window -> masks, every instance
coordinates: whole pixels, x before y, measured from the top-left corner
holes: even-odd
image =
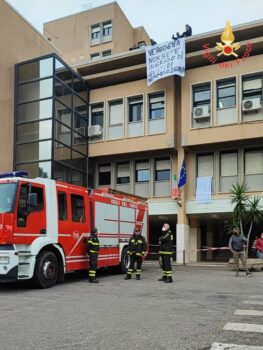
[[[243,76],[242,79],[242,86],[243,100],[257,99],[260,103],[262,100],[262,74],[256,74],[248,76]]]
[[[85,197],[73,194],[71,196],[71,203],[72,217],[72,221],[75,222],[84,223],[85,221],[85,213],[84,198]]]
[[[139,43],[138,41],[138,46],[139,48],[144,47],[146,46],[146,42],[144,41],[140,41]]]
[[[236,185],[237,181],[238,169],[238,152],[236,151],[228,151],[226,152],[221,152],[220,155],[220,192],[229,192],[233,184]]]
[[[203,106],[204,105],[209,105],[210,107],[211,97],[211,92],[210,83],[203,83],[205,84],[201,84],[193,86],[193,107]]]
[[[217,108],[224,108],[235,107],[236,105],[236,79],[234,78],[230,78],[232,79],[228,79],[221,81],[217,81]]]
[[[100,39],[100,25],[98,24],[99,25],[92,26],[91,29],[91,37],[92,41],[95,40]]]
[[[71,111],[67,108],[58,110],[57,111],[58,118],[63,124],[60,124],[60,130],[57,131],[62,134],[65,133],[70,133],[71,123]],[[63,125],[64,123],[66,125]]]
[[[171,163],[169,158],[166,158],[162,159],[156,160],[155,165],[155,181],[169,181],[170,179],[170,169]]]
[[[263,150],[259,149],[257,150],[249,150],[245,151],[245,175],[259,174],[263,174]],[[263,183],[262,186],[263,188]]]
[[[102,57],[104,57],[111,56],[112,52],[111,54],[111,50],[107,50],[102,52]]]
[[[94,53],[90,55],[90,59],[93,60],[99,59],[100,57],[100,53]]]
[[[149,182],[150,173],[149,170],[149,161],[145,160],[139,160],[141,161],[136,161],[135,168],[135,180],[137,183],[142,182]]]
[[[99,165],[99,185],[110,185],[111,183],[111,165],[110,163],[108,164],[103,164]]]
[[[103,127],[104,121],[104,107],[103,103],[99,103],[91,106],[91,118],[90,125],[99,125],[102,127]]]
[[[129,122],[135,122],[142,121],[143,117],[143,98],[141,95],[140,97],[136,97],[132,98],[129,99]]]
[[[164,110],[165,106],[164,93],[157,93],[159,94],[150,95],[149,98],[149,119],[152,120],[159,119],[163,119],[164,117]]]
[[[111,126],[123,124],[123,101],[121,100],[117,100],[119,101],[115,101],[109,102],[109,125]]]
[[[202,155],[197,155],[197,177],[204,177],[211,176],[212,178],[212,192],[213,190],[213,186],[214,168],[214,155],[212,154],[200,154]]]
[[[59,220],[64,221],[66,221],[68,219],[67,206],[67,200],[66,193],[64,192],[58,192],[58,212]]]
[[[197,160],[197,175],[198,177],[211,176],[213,177],[213,172],[214,174],[213,167],[214,167],[213,162],[214,155],[212,154],[207,154],[203,155],[198,155]]]
[[[126,184],[130,183],[130,163],[128,162],[120,162],[122,163],[117,163],[117,184]]]
[[[110,21],[108,22],[103,23],[103,36],[112,36],[112,24]]]
[[[262,149],[245,150],[244,159],[245,162],[244,167],[245,172],[244,177],[245,183],[247,184],[249,192],[250,191],[262,191],[263,189],[263,149],[261,148]]]
[[[37,203],[36,207],[32,207],[30,208],[30,212],[34,212],[43,210],[44,206],[44,199],[43,188],[32,186],[30,190],[29,185],[25,184],[21,186],[20,191],[18,203],[17,225],[19,227],[25,227],[28,215],[28,194],[31,193],[35,193],[37,196]]]

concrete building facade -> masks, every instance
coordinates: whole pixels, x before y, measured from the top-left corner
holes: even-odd
[[[147,87],[146,76],[145,45],[151,45],[151,40],[143,27],[133,29],[118,4],[114,2],[110,4],[44,24],[44,38],[39,39],[45,49],[22,56],[14,56],[13,65],[25,60],[53,52],[58,52],[80,79],[86,82],[87,98],[84,91],[79,92],[88,105],[87,124],[82,131],[82,138],[88,140],[88,186],[110,186],[115,189],[140,195],[148,198],[150,218],[150,249],[154,254],[162,222],[169,222],[175,234],[176,258],[178,263],[205,260],[226,260],[230,253],[224,250],[201,252],[201,247],[221,247],[227,245],[226,225],[234,209],[229,196],[232,184],[247,182],[250,195],[263,195],[263,114],[262,110],[263,42],[261,35],[263,22],[259,21],[234,27],[235,41],[239,43],[238,57],[219,55],[214,45],[220,40],[223,29],[186,38],[186,73],[184,79],[177,76],[164,78]],[[196,199],[196,179],[203,176],[212,176],[212,202],[207,204],[197,204]],[[186,162],[187,182],[181,193],[181,198],[177,201],[171,198],[172,175],[179,174],[183,158]],[[67,147],[75,152],[67,143],[68,135],[64,129],[72,125],[71,141],[74,139],[74,132],[75,125],[68,116],[68,121],[63,122],[54,141],[60,143],[60,154]],[[12,149],[14,142],[9,141],[10,154],[2,169],[11,170],[13,166]],[[59,173],[52,172],[52,177],[67,181],[73,181],[74,177],[68,177],[66,170]],[[12,119],[13,98],[10,91],[9,97],[10,107],[9,115]],[[7,129],[12,133],[11,121]],[[64,166],[68,161],[65,151]],[[8,7],[2,0],[1,6]],[[2,124],[0,131],[7,127]],[[71,110],[74,116],[74,105]]]

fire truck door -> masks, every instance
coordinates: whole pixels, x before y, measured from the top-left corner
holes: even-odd
[[[18,199],[16,205],[16,209],[14,217],[14,239],[15,243],[19,244],[30,244],[35,238],[46,235],[46,211],[45,194],[45,190],[44,185],[36,184],[21,183],[18,192]],[[29,198],[29,194],[34,194],[36,199],[36,205],[30,207]]]

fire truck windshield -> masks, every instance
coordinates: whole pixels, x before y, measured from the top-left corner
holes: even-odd
[[[0,183],[0,213],[4,213],[11,212],[13,208],[14,197],[16,189],[16,184],[14,183]]]

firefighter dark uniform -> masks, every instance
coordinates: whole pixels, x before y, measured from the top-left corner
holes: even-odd
[[[159,279],[159,281],[163,281],[166,283],[171,283],[173,282],[172,275],[172,270],[171,259],[173,252],[173,236],[170,230],[170,226],[168,224],[164,224],[161,237],[159,239],[160,249],[159,253],[161,258],[162,264],[163,274],[162,278]]]
[[[93,228],[91,232],[90,238],[88,239],[87,246],[87,251],[89,255],[89,261],[90,265],[89,274],[89,282],[92,283],[98,283],[100,282],[96,279],[97,263],[99,250],[100,246],[99,244],[99,240],[97,236],[98,232],[97,228]]]
[[[127,253],[130,257],[130,263],[129,267],[127,271],[127,275],[124,280],[128,280],[131,279],[133,273],[136,273],[136,280],[140,280],[141,271],[143,258],[146,252],[147,248],[146,239],[142,236],[140,231],[136,231],[130,239]],[[135,267],[135,262],[136,264],[136,270],[134,269]]]

